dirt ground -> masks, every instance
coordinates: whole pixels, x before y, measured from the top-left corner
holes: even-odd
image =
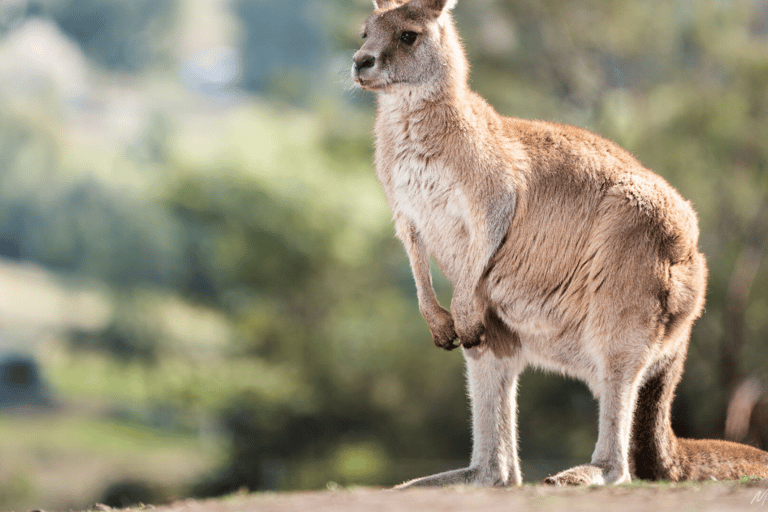
[[[768,480],[755,480],[748,482],[709,482],[701,484],[658,484],[634,483],[629,485],[612,487],[560,488],[539,485],[508,489],[481,489],[461,487],[399,491],[362,488],[346,490],[287,493],[268,493],[231,496],[223,499],[199,501],[187,500],[164,506],[135,508],[131,511],[150,510],[157,512],[290,512],[301,511],[324,512],[376,512],[433,511],[440,512],[478,510],[485,512],[539,511],[557,511],[578,512],[582,511],[663,512],[762,510],[768,511]],[[95,510],[109,510],[105,506]]]

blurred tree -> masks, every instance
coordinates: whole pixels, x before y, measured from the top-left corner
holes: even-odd
[[[223,169],[222,176],[208,180],[188,179],[171,192],[168,205],[185,228],[186,237],[187,276],[180,288],[191,296],[223,304],[226,299],[222,294],[240,288],[255,290],[260,294],[288,296],[292,290],[303,289],[309,279],[324,263],[328,245],[327,234],[309,229],[303,213],[280,203],[258,188],[243,179],[227,178],[239,174]]]
[[[317,84],[312,75],[321,70],[327,61],[326,37],[324,24],[319,23],[318,12],[323,4],[310,0],[285,0],[278,2],[263,0],[235,0],[235,12],[241,19],[245,35],[242,43],[243,65],[241,84],[245,90],[262,93],[268,92],[294,102],[302,101]]]
[[[166,39],[165,34],[174,20],[177,5],[176,0],[133,0],[129,2],[118,0],[34,0],[29,2],[30,8],[28,12],[33,15],[48,14],[58,23],[62,30],[76,40],[91,59],[109,69],[132,71],[141,70],[155,63],[163,50]]]

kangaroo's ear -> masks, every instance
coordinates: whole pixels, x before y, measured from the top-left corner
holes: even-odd
[[[386,9],[392,7],[397,4],[400,3],[396,0],[372,0],[375,9]]]
[[[421,0],[422,5],[427,8],[432,9],[441,13],[449,11],[455,7],[457,0]]]

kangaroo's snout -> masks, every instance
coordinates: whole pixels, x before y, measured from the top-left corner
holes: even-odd
[[[375,63],[375,56],[365,53],[362,54],[359,52],[353,56],[354,70],[358,73],[366,69],[374,67]]]

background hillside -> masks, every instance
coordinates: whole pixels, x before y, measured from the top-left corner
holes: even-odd
[[[417,308],[411,275],[371,166],[374,99],[349,85],[350,57],[359,45],[358,29],[370,9],[368,0],[2,0],[0,10],[0,509],[81,509],[97,501],[117,505],[252,490],[320,489],[329,484],[389,485],[436,470],[464,465],[469,456],[470,436],[461,354],[437,351]],[[471,84],[503,114],[582,125],[621,144],[678,188],[700,214],[701,242],[710,270],[706,311],[694,330],[686,371],[675,405],[675,430],[681,436],[733,438],[766,448],[768,436],[764,375],[768,349],[768,4],[760,0],[645,1],[461,0],[454,13],[473,67]],[[590,457],[596,436],[596,405],[584,385],[556,376],[527,372],[520,386],[521,453],[526,482]],[[450,289],[436,273],[436,283],[444,305],[449,303]]]

